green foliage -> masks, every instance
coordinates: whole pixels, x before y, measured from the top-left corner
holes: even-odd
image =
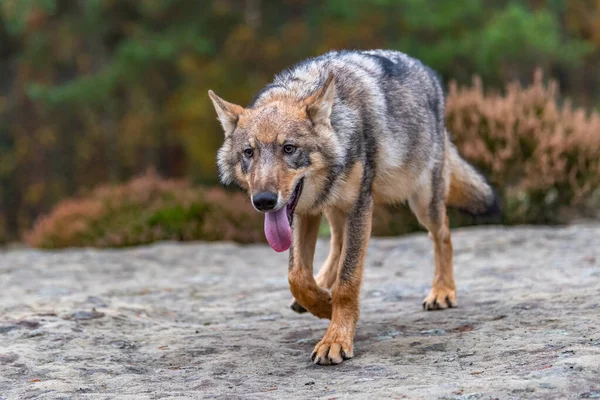
[[[190,26],[185,29],[176,29],[156,35],[147,35],[142,39],[124,41],[115,52],[109,65],[97,73],[79,78],[60,86],[54,87],[33,83],[27,87],[27,93],[34,100],[39,100],[52,107],[71,107],[81,103],[91,106],[103,105],[115,92],[119,88],[125,85],[133,86],[142,83],[144,74],[162,64],[168,64],[182,53],[189,50],[199,55],[212,53],[212,47],[210,41],[201,36],[199,31]]]
[[[576,66],[582,62],[593,50],[592,44],[579,40],[564,41],[560,34],[560,27],[557,16],[546,10],[533,13],[520,4],[512,3],[504,10],[496,15],[480,34],[478,41],[472,49],[475,53],[475,65],[477,69],[485,79],[493,75],[493,70],[488,66],[501,65],[529,65],[531,69],[536,66],[546,65],[551,62],[567,67]]]
[[[0,6],[3,11],[11,17],[6,19],[7,30],[13,35],[23,34],[26,29],[26,25],[27,19],[30,14],[32,9],[39,9],[48,15],[52,15],[56,13],[56,0],[0,0]]]

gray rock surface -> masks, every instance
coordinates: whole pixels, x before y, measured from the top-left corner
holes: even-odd
[[[125,250],[72,250],[52,252],[21,250],[0,253],[0,399],[72,399],[240,398],[257,399],[284,398],[379,398],[444,399],[531,398],[549,399],[600,398],[600,225],[577,225],[564,228],[476,228],[457,230],[453,233],[459,308],[443,311],[423,312],[420,303],[428,291],[433,269],[432,245],[424,233],[402,238],[378,239],[371,241],[362,292],[361,313],[355,344],[355,358],[333,368],[312,365],[309,355],[327,327],[328,321],[291,312],[285,254],[277,254],[265,246],[239,246],[227,243],[161,244]],[[328,242],[318,244],[317,259],[319,264],[326,258]]]

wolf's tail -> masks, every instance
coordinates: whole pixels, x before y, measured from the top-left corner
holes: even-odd
[[[462,211],[472,215],[481,216],[497,216],[501,214],[500,202],[492,187],[488,184],[484,177],[479,173],[459,155],[455,146],[448,139],[448,164],[450,171],[450,181],[449,192],[446,201],[448,206],[457,208]]]

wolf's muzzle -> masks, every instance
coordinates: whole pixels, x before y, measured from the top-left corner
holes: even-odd
[[[255,208],[260,211],[269,211],[273,210],[276,206],[278,201],[278,194],[271,192],[260,192],[252,197],[252,201]]]

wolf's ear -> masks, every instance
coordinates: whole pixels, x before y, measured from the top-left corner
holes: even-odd
[[[330,124],[330,118],[334,100],[334,76],[331,72],[324,84],[314,93],[305,100],[308,115],[315,125],[318,124]]]
[[[220,122],[221,122],[223,128],[226,136],[230,134],[234,131],[238,121],[240,114],[245,110],[241,106],[227,102],[219,97],[210,89],[208,93],[212,101]]]

